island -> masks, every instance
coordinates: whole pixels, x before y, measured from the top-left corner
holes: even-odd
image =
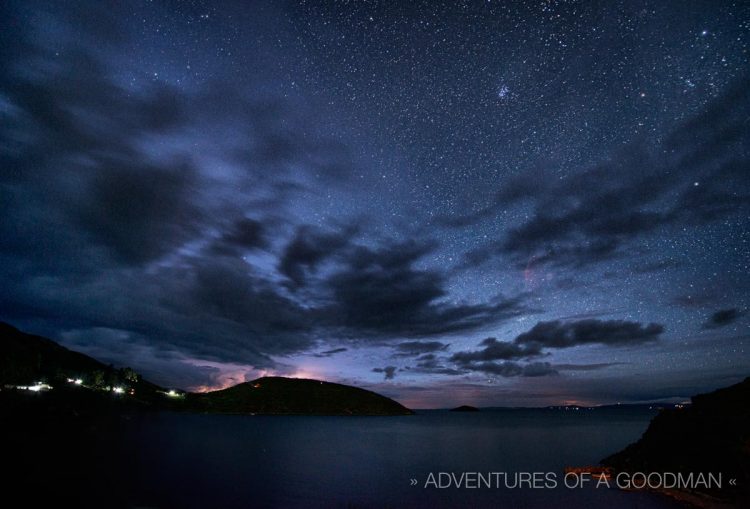
[[[226,389],[211,392],[188,394],[187,403],[192,410],[209,412],[277,415],[409,415],[413,412],[393,400],[373,392],[356,387],[316,380],[279,377],[263,377],[250,382],[242,383]]]
[[[467,405],[462,405],[460,406],[452,409],[449,411],[456,412],[478,412],[479,410],[478,408],[473,406]]]
[[[735,385],[692,397],[692,405],[677,405],[673,408],[661,410],[654,418],[641,438],[621,451],[602,460],[602,464],[619,472],[632,473],[636,472],[707,473],[722,473],[722,488],[696,486],[691,489],[663,489],[657,490],[696,507],[737,507],[746,502],[750,508],[750,377]]]
[[[392,399],[364,389],[325,381],[279,377],[265,377],[220,390],[202,393],[193,393],[173,388],[165,388],[146,380],[131,367],[116,368],[105,364],[82,353],[70,350],[47,338],[25,333],[6,323],[0,323],[0,406],[16,414],[23,413],[67,412],[74,415],[146,410],[168,410],[190,412],[260,415],[361,415],[384,416],[409,415],[413,412]]]

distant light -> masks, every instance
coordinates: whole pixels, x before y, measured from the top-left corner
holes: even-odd
[[[38,392],[42,390],[49,390],[53,387],[49,385],[42,382],[37,382],[36,384],[29,386],[19,386],[18,388],[26,389],[34,392]]]
[[[79,385],[83,384],[81,379],[76,379],[75,381],[74,379],[74,384]]]
[[[114,393],[121,394],[125,391],[124,390],[122,387],[114,387],[112,390]]]
[[[167,394],[170,396],[175,396],[177,395],[175,391],[173,390],[169,390]]]

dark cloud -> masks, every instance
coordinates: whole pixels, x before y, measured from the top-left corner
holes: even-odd
[[[399,343],[395,347],[396,353],[393,355],[399,357],[406,357],[417,356],[428,353],[446,350],[449,346],[449,344],[436,341],[411,341]]]
[[[248,209],[272,205],[253,214],[278,214],[286,204],[277,201],[289,188],[305,189],[305,181],[315,181],[330,187],[345,181],[352,164],[346,145],[312,126],[320,125],[308,109],[276,97],[249,97],[232,85],[216,82],[191,91],[153,80],[133,90],[117,81],[103,54],[61,40],[54,53],[33,42],[26,42],[27,32],[12,41],[15,52],[8,53],[0,83],[3,120],[0,132],[4,141],[0,148],[0,179],[3,201],[13,213],[2,216],[0,226],[7,248],[57,259],[71,260],[84,249],[100,247],[118,263],[138,266],[165,257],[206,233],[216,233],[218,254],[268,246],[269,236],[258,220],[247,217]],[[53,235],[28,235],[17,227],[32,222],[36,232],[53,231]],[[38,249],[51,242],[57,249]],[[216,165],[223,167],[221,172],[211,171]],[[85,32],[87,25],[75,29]]]
[[[279,262],[278,270],[288,278],[293,286],[304,286],[306,273],[314,271],[321,262],[349,244],[352,237],[356,232],[355,228],[347,229],[340,232],[325,232],[306,226],[301,226],[297,230],[293,238],[287,245]]]
[[[473,225],[481,221],[489,218],[495,215],[500,207],[507,207],[531,199],[543,184],[535,175],[531,175],[524,178],[511,179],[498,191],[494,195],[494,204],[478,211],[463,215],[442,215],[433,220],[434,225],[452,228],[460,228]]]
[[[557,369],[548,362],[534,362],[523,365],[522,376],[529,377],[535,377],[553,375],[559,374],[558,373]]]
[[[451,358],[452,362],[463,363],[468,363],[478,361],[486,361],[505,360],[522,359],[540,355],[541,353],[541,345],[535,344],[529,345],[525,345],[514,342],[501,342],[491,337],[484,340],[479,344],[485,348],[477,351],[463,352],[456,352]]]
[[[599,344],[609,346],[620,346],[635,345],[657,340],[665,328],[661,325],[654,323],[643,325],[639,323],[620,320],[609,320],[588,319],[571,322],[551,321],[537,323],[531,330],[517,336],[513,343],[529,347],[554,348],[566,348],[589,344]]]
[[[244,251],[268,247],[268,241],[266,237],[265,227],[260,221],[251,218],[243,217],[234,222],[212,245],[212,252],[217,254],[232,255],[237,255]]]
[[[337,348],[317,353],[313,354],[316,357],[321,358],[325,358],[330,357],[338,353],[342,353],[348,350],[348,348],[344,347],[339,347],[341,348]]]
[[[55,323],[52,331],[113,328],[147,338],[160,348],[218,361],[243,362],[264,368],[277,364],[270,357],[310,349],[326,324],[311,314],[316,302],[303,306],[287,297],[272,276],[240,258],[247,251],[271,251],[293,227],[294,219],[286,210],[292,193],[305,192],[312,181],[329,191],[344,180],[353,163],[347,145],[316,128],[321,122],[305,108],[275,96],[249,97],[232,85],[212,83],[189,90],[150,80],[133,89],[122,84],[104,54],[61,39],[52,53],[23,31],[7,41],[14,51],[2,51],[4,71],[0,77],[0,136],[0,275],[7,291],[0,299],[4,319],[43,327]],[[319,258],[297,254],[299,266],[313,269]],[[83,26],[75,37],[88,37]],[[294,259],[287,257],[285,267],[293,267]]]
[[[524,201],[532,203],[534,212],[528,220],[506,232],[503,238],[472,250],[466,255],[466,264],[474,266],[497,256],[506,256],[525,267],[529,262],[579,267],[626,255],[634,240],[674,226],[699,225],[739,213],[750,205],[750,191],[745,175],[750,162],[747,155],[748,141],[745,120],[750,113],[750,81],[744,80],[707,106],[705,110],[675,129],[659,150],[637,146],[618,154],[606,163],[565,179],[535,178],[525,175],[512,179],[498,195],[495,205],[468,216],[442,220],[443,225],[461,227],[486,219],[512,204]]]
[[[189,302],[204,314],[223,319],[242,325],[259,336],[266,335],[272,337],[280,333],[303,334],[309,326],[304,319],[305,313],[290,300],[284,297],[269,283],[248,272],[247,267],[239,261],[221,262],[201,260],[185,272],[184,276],[190,285],[188,299],[179,298],[181,302]],[[299,344],[307,343],[300,338]]]
[[[343,261],[343,266],[326,279],[325,284],[331,294],[333,302],[324,312],[325,317],[333,325],[346,328],[361,335],[368,334],[415,337],[469,330],[519,315],[525,311],[520,298],[505,299],[497,297],[484,304],[449,304],[444,302],[446,278],[440,271],[415,268],[416,262],[434,249],[434,245],[410,241],[401,243],[389,243],[376,248],[359,246],[351,250]]]
[[[179,165],[174,168],[154,166],[130,160],[129,164],[137,165],[120,167],[117,163],[102,161],[102,167],[96,170],[82,194],[85,198],[70,205],[70,214],[85,233],[96,243],[108,248],[119,261],[130,264],[138,264],[160,257],[186,242],[196,231],[202,215],[199,208],[191,202],[189,196],[195,192],[195,170],[188,165]]]
[[[467,371],[450,367],[445,364],[446,359],[440,358],[434,354],[430,353],[419,356],[416,360],[417,361],[416,366],[404,368],[414,373],[435,374],[454,376],[467,373]]]
[[[689,280],[697,293],[679,299],[685,306],[700,305],[705,316],[686,321],[686,310],[656,301],[653,311],[679,338],[715,310],[746,309],[742,243],[748,203],[748,81],[728,89],[730,76],[740,76],[736,38],[719,27],[703,40],[728,59],[727,67],[690,50],[666,61],[656,47],[642,46],[674,76],[676,62],[702,62],[690,75],[711,76],[702,89],[676,94],[672,85],[639,98],[623,98],[641,85],[641,68],[593,69],[588,65],[546,70],[560,75],[548,85],[518,70],[505,77],[513,96],[496,105],[486,87],[465,86],[472,72],[441,72],[455,81],[440,84],[467,94],[434,93],[435,61],[451,66],[452,58],[414,60],[411,73],[391,73],[395,38],[365,49],[356,33],[330,40],[324,35],[343,11],[333,7],[311,16],[307,6],[271,4],[251,12],[229,4],[209,22],[187,23],[205,12],[191,5],[78,6],[67,3],[10,2],[0,23],[0,311],[2,318],[106,359],[138,365],[185,385],[215,385],[226,378],[219,364],[232,365],[231,381],[255,370],[286,372],[285,357],[336,357],[336,374],[366,383],[372,366],[407,363],[414,374],[485,379],[481,374],[518,377],[512,385],[528,384],[544,375],[572,372],[593,380],[614,363],[556,364],[557,349],[581,345],[628,346],[628,362],[651,355],[646,346],[661,336],[662,325],[607,320],[586,310],[608,309],[629,317],[658,299],[643,296],[645,281],[687,295]],[[497,325],[542,309],[562,309],[566,317],[541,323],[509,342],[490,337],[472,351],[448,350],[460,334],[492,335]],[[372,72],[353,73],[346,62],[362,48],[375,55]],[[407,77],[384,87],[371,87],[370,75]],[[586,60],[601,62],[594,46],[574,50]],[[498,30],[480,30],[471,33],[491,43]],[[711,329],[738,318],[720,316],[705,325]],[[434,47],[449,57],[460,44]],[[346,23],[336,30],[360,30],[358,23]],[[491,270],[466,270],[494,260]],[[689,27],[670,40],[681,44]],[[384,6],[381,21],[396,12]],[[384,360],[359,363],[381,353]],[[562,53],[553,62],[573,62]],[[576,80],[607,75],[605,81]]]
[[[397,368],[394,366],[387,366],[383,368],[373,368],[371,372],[380,373],[384,373],[384,380],[390,380],[395,378]]]
[[[710,329],[723,327],[735,322],[745,314],[742,311],[736,308],[732,308],[730,309],[725,309],[717,311],[711,315],[707,322],[704,324],[704,328]]]
[[[524,365],[514,361],[534,358],[545,355],[547,349],[561,349],[584,345],[595,344],[613,347],[637,345],[657,340],[664,330],[663,326],[652,323],[647,325],[621,320],[583,319],[569,322],[557,321],[539,322],[528,331],[518,335],[512,342],[503,342],[491,337],[480,342],[481,350],[457,352],[450,357],[450,361],[456,364],[461,369],[495,374],[503,376],[540,376],[548,374],[555,374],[559,371],[585,371],[610,367],[613,363],[585,365],[562,364],[555,366],[548,363],[534,362]],[[505,361],[500,363],[493,361]]]
[[[356,247],[337,261],[339,269],[318,278],[314,283],[321,296],[298,300],[286,295],[283,288],[257,271],[242,258],[229,256],[182,255],[176,262],[147,271],[114,269],[103,279],[86,275],[79,278],[66,277],[66,286],[29,284],[8,274],[9,292],[0,298],[5,313],[25,321],[54,320],[60,327],[75,328],[108,326],[149,338],[157,344],[208,360],[245,363],[257,367],[275,366],[272,356],[283,356],[312,349],[320,338],[361,342],[367,338],[390,339],[394,337],[425,336],[435,331],[461,331],[500,321],[523,311],[519,300],[503,301],[486,305],[450,304],[434,301],[443,294],[444,277],[438,271],[419,271],[412,266],[417,254],[403,255],[404,251],[387,244],[379,249]],[[402,342],[398,350],[401,354],[444,350],[448,344],[435,341]],[[345,351],[342,346],[320,354],[326,356]],[[361,296],[363,301],[349,300],[349,296]],[[368,311],[379,314],[374,318],[368,316]],[[364,281],[363,287],[357,287],[356,281]],[[13,270],[8,265],[2,271]]]
[[[74,52],[62,58],[56,71],[41,77],[28,73],[10,72],[0,80],[0,91],[12,111],[1,130],[7,142],[0,150],[0,181],[5,183],[1,191],[15,212],[0,221],[0,226],[11,246],[14,242],[43,244],[45,240],[39,236],[28,238],[21,232],[14,231],[14,226],[37,218],[34,230],[63,227],[67,238],[55,252],[44,251],[47,256],[62,258],[71,242],[103,247],[120,263],[137,264],[159,257],[180,245],[196,232],[203,219],[203,211],[192,199],[197,189],[197,172],[189,158],[177,157],[156,161],[136,147],[144,136],[155,136],[175,128],[181,121],[183,94],[165,85],[155,85],[139,94],[129,94],[106,79],[106,70],[86,53]]]
[[[446,277],[438,270],[417,270],[414,263],[431,250],[433,246],[413,243],[387,243],[373,248],[356,245],[343,246],[350,241],[336,240],[341,250],[332,260],[328,271],[306,284],[310,293],[301,301],[285,296],[281,288],[257,274],[240,259],[192,259],[169,276],[180,282],[172,297],[162,297],[161,304],[169,306],[184,315],[201,315],[233,324],[245,330],[250,343],[263,352],[278,355],[308,348],[318,337],[351,338],[360,342],[366,338],[419,337],[440,333],[464,331],[500,321],[524,312],[520,299],[497,300],[486,304],[449,304],[442,302]],[[396,356],[406,356],[445,350],[449,345],[438,341],[413,341],[396,344]],[[338,235],[337,239],[346,239],[349,235]]]

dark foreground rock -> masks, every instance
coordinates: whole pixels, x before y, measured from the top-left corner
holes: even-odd
[[[626,472],[721,473],[722,477],[722,488],[698,486],[690,490],[661,490],[692,505],[707,507],[750,507],[750,377],[741,383],[706,394],[692,397],[692,405],[681,408],[662,410],[652,421],[641,439],[623,450],[601,461],[604,465],[612,467],[619,472]]]

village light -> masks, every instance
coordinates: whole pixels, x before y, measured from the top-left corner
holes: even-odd
[[[26,389],[34,392],[38,392],[42,390],[48,390],[52,389],[52,386],[43,382],[37,382],[33,385],[29,386],[18,386],[18,388],[22,389]]]

